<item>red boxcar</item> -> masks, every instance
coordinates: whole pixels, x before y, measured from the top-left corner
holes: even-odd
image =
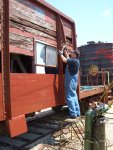
[[[63,79],[63,64],[59,58],[57,54],[58,49],[62,49],[61,48],[62,43],[67,42],[69,50],[70,49],[76,48],[76,37],[75,26],[74,21],[50,5],[43,0],[11,0],[3,1],[5,0],[0,0],[0,10],[1,16],[0,20],[1,39],[0,51],[1,50],[0,56],[1,54],[0,81],[0,119],[1,123],[5,122],[6,126],[11,137],[13,137],[17,135],[27,131],[25,116],[27,114],[44,109],[49,107],[53,107],[65,104],[64,96]]]
[[[25,115],[43,109],[50,107],[60,106],[65,104],[64,91],[64,71],[65,67],[62,62],[57,53],[59,48],[60,50],[62,46],[62,43],[66,42],[68,46],[68,49],[77,49],[76,41],[76,37],[75,24],[73,20],[62,13],[47,3],[43,0],[0,0],[0,43],[1,41],[0,48],[1,52],[0,53],[1,57],[0,62],[1,63],[0,68],[0,130],[2,130],[2,126],[5,124],[7,131],[11,137],[16,136],[27,131],[27,127],[26,122]],[[80,83],[78,87],[78,92],[79,100],[83,100],[88,97],[102,93],[104,89],[103,87],[98,87],[91,90],[80,90]],[[83,105],[84,108],[84,102]]]

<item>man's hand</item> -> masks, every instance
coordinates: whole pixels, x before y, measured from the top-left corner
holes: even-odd
[[[64,51],[67,50],[67,46],[64,42],[62,45],[62,49],[58,51],[59,56],[60,55],[63,55]]]
[[[67,45],[63,45],[63,49],[66,49],[67,47]]]
[[[63,50],[68,48],[67,47],[67,46],[64,42],[62,48]]]
[[[59,50],[58,53],[59,55],[63,55],[63,50]]]

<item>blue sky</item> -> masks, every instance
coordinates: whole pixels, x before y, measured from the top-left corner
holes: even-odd
[[[74,20],[76,24],[77,40],[77,44],[78,46],[82,45],[87,44],[87,41],[92,41],[99,42],[97,41],[106,42],[112,42],[113,44],[113,0],[45,0],[49,3],[64,13],[70,17]]]

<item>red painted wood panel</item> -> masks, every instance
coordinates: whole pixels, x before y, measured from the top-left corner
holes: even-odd
[[[55,106],[59,104],[64,104],[64,100],[62,100],[58,99],[58,75],[45,75],[27,74],[11,74],[11,103],[12,117],[14,117],[23,114],[28,114],[28,113],[51,107]]]
[[[0,73],[0,121],[4,120],[5,116],[4,115],[4,107],[3,100],[2,87],[2,75]]]

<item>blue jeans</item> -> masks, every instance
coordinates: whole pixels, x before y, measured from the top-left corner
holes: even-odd
[[[78,101],[78,97],[76,92],[78,81],[78,73],[74,74],[70,74],[68,67],[69,66],[66,66],[65,73],[65,96],[66,100],[69,110],[69,112],[70,116],[74,116],[75,117],[80,116],[80,109]],[[70,59],[70,61],[72,60],[74,59]],[[75,60],[78,61],[79,63],[79,60]]]
[[[78,99],[77,93],[75,87],[73,88],[68,86],[66,87],[65,88],[65,94],[67,105],[68,105],[69,113],[70,116],[74,116],[75,117],[80,116],[80,109]]]

